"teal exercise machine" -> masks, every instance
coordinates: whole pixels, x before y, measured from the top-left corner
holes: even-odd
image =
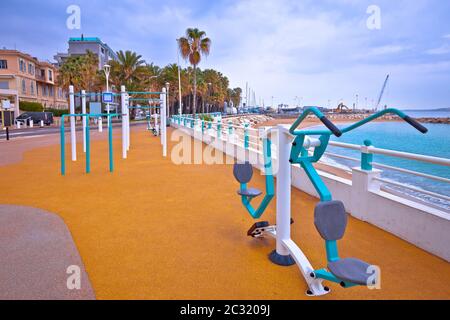
[[[114,172],[113,140],[113,127],[111,121],[112,117],[116,117],[119,115],[115,113],[108,114],[66,114],[61,116],[60,136],[61,170],[61,175],[64,176],[66,175],[66,165],[65,126],[65,118],[71,118],[80,117],[83,119],[83,123],[85,124],[83,128],[85,136],[86,146],[86,159],[85,163],[86,169],[85,169],[87,174],[91,173],[90,130],[90,118],[94,118],[107,117],[108,121],[108,129],[109,163],[109,170],[111,173]],[[75,150],[72,148],[72,153],[76,152],[76,148]],[[72,147],[75,145],[72,142]]]

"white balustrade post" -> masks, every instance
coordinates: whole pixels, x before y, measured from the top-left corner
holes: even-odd
[[[351,203],[347,209],[353,214],[351,215],[363,221],[367,221],[366,214],[371,211],[369,207],[374,204],[370,200],[369,192],[380,192],[380,182],[374,179],[381,176],[382,171],[377,169],[373,169],[372,171],[364,170],[358,167],[353,167],[352,172]]]

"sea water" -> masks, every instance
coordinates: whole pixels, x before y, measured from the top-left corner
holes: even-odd
[[[333,136],[331,140],[341,142],[359,145],[363,145],[366,139],[370,140],[375,147],[380,148],[426,155],[445,158],[450,158],[450,125],[446,124],[424,124],[430,131],[426,134],[422,134],[406,123],[400,122],[372,122],[346,134],[339,138]],[[374,155],[374,162],[446,178],[450,179],[450,169],[449,167],[399,158],[381,155]],[[440,194],[450,196],[450,184],[392,170],[383,169],[382,177],[388,179],[405,184]],[[402,192],[406,192],[410,195],[432,203],[445,209],[450,210],[450,202],[415,192],[406,190],[402,188]],[[361,153],[357,151],[337,147],[329,146],[327,151],[334,153],[359,159],[361,158]],[[324,160],[330,162],[349,168],[357,166],[360,164],[353,161],[340,159],[332,157],[325,157]],[[399,191],[396,187],[395,190]]]

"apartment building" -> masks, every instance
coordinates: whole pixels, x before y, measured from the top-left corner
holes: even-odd
[[[69,39],[69,48],[67,53],[58,53],[53,57],[57,61],[56,65],[60,67],[69,57],[85,55],[89,51],[97,55],[99,62],[98,69],[102,70],[105,64],[108,64],[110,60],[117,60],[117,55],[106,43],[102,42],[100,38],[94,37],[86,37],[82,36],[78,38],[74,37]]]
[[[56,85],[56,81],[58,74],[58,69],[50,63],[41,61],[25,53],[15,50],[0,50],[0,101],[5,100],[9,100],[17,115],[19,112],[19,101],[39,102],[46,108],[68,109],[67,93]]]

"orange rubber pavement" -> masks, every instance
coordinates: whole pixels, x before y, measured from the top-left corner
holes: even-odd
[[[93,141],[92,146],[92,174],[84,175],[84,158],[79,144],[79,161],[73,164],[69,159],[70,146],[67,146],[67,177],[59,175],[59,144],[27,151],[21,162],[0,167],[0,176],[3,182],[0,203],[35,207],[60,215],[67,225],[72,234],[98,299],[311,299],[305,296],[306,285],[296,267],[280,267],[269,262],[267,256],[275,247],[272,239],[257,240],[246,237],[246,232],[254,222],[241,205],[237,192],[238,186],[232,175],[232,165],[174,165],[169,158],[162,158],[160,141],[141,128],[132,133],[132,147],[127,160],[121,160],[121,138],[117,133],[114,142],[116,171],[111,175],[108,171],[107,141]],[[332,292],[326,296],[312,299],[449,299],[450,295],[450,264],[392,235],[366,223],[351,218],[345,238],[339,244],[341,257],[353,256],[380,266],[382,271],[382,290],[369,290],[364,287],[345,289],[330,283]],[[315,268],[325,267],[326,259],[324,245],[313,224],[313,209],[317,200],[294,189],[292,195],[293,239],[304,251]],[[251,185],[264,189],[264,177],[255,175]],[[275,203],[272,202],[264,218],[273,222]]]

